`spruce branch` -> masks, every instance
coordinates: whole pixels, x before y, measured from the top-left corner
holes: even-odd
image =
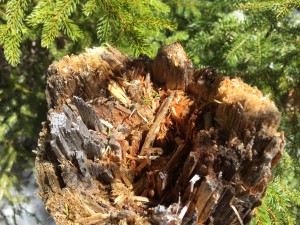
[[[297,197],[295,198],[294,194],[291,194],[292,192],[286,188],[286,185],[282,179],[281,181],[278,177],[269,184],[265,198],[264,197],[262,206],[257,209],[255,215],[259,223],[264,224],[287,224],[291,225],[295,224],[294,217],[291,210],[292,205],[291,204],[292,200],[297,202]]]
[[[69,33],[67,28],[71,29],[70,28],[70,23],[68,27],[64,27],[64,21],[74,12],[76,8],[79,3],[79,0],[69,0],[67,1],[57,1],[55,5],[55,10],[53,13],[53,17],[44,23],[42,33],[42,45],[43,47],[47,47],[51,44],[52,44],[54,40],[58,35],[61,29],[65,28],[67,31],[67,33],[73,36],[68,36],[72,39],[80,37],[82,35],[78,34],[76,35],[69,30]],[[73,25],[73,30],[71,31],[80,31],[80,30],[77,26],[76,29]]]
[[[99,5],[101,4],[99,0],[88,0],[83,7],[83,13],[87,16],[89,16],[97,11]]]
[[[252,36],[252,34],[248,34],[246,37],[240,38],[234,43],[231,49],[225,56],[225,61],[227,61],[231,59],[236,53],[239,50],[247,43]]]
[[[27,9],[27,0],[12,0],[7,3],[6,8],[6,15],[5,19],[7,23],[6,25],[2,26],[1,31],[6,33],[0,34],[0,42],[4,47],[4,52],[5,56],[9,63],[11,63],[14,67],[20,60],[20,52],[19,48],[22,40],[23,30],[25,27],[24,22],[25,12]]]
[[[117,46],[121,46],[125,43],[129,44],[129,48],[140,51],[145,48],[149,34],[154,33],[164,29],[172,29],[174,28],[167,18],[170,8],[160,0],[146,1],[125,0],[121,1],[115,0],[90,0],[86,1],[72,0],[58,0],[54,1],[42,0],[35,2],[31,4],[32,11],[26,14],[28,5],[25,0],[14,0],[7,3],[6,11],[7,17],[5,26],[1,24],[0,31],[9,31],[0,34],[0,40],[4,47],[7,54],[6,57],[10,63],[16,65],[20,57],[20,45],[25,36],[30,37],[41,38],[41,45],[50,49],[50,51],[57,52],[55,49],[54,40],[59,37],[63,38],[68,37],[72,43],[78,42],[80,46],[84,46],[83,37],[88,37],[97,36],[99,43],[108,42]],[[90,21],[89,24],[84,24],[85,20]],[[15,29],[17,33],[9,32]],[[83,13],[78,12],[79,8]],[[31,29],[26,28],[27,24]],[[10,38],[7,37],[11,34]]]
[[[102,43],[106,41],[109,41],[109,34],[111,31],[111,27],[110,23],[111,17],[111,15],[108,11],[108,13],[101,17],[100,18],[98,21],[96,30],[97,32],[97,36],[100,41],[100,43]]]
[[[295,9],[299,9],[300,7],[300,0],[281,0],[277,1],[271,0],[267,0],[269,1],[256,1],[248,3],[244,3],[240,4],[240,7],[245,10],[250,10],[258,12],[262,12],[265,11],[270,10],[275,12],[277,17],[280,18],[288,16],[291,11]]]
[[[63,20],[63,24],[64,30],[67,36],[70,37],[71,40],[76,41],[83,38],[83,33],[80,28],[76,25],[74,21],[68,18],[64,18]]]
[[[42,24],[50,18],[53,14],[53,12],[55,7],[55,3],[54,1],[40,0],[39,0],[37,4],[34,8],[32,12],[27,16],[26,21],[28,25],[32,27],[36,27],[40,24]]]

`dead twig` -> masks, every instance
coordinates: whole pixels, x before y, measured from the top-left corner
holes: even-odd
[[[165,118],[168,111],[170,107],[172,101],[174,97],[174,92],[171,92],[170,96],[165,99],[161,105],[157,114],[154,122],[150,128],[148,133],[146,137],[140,153],[140,155],[145,155],[146,151],[146,149],[150,147],[151,143],[153,142],[155,138],[157,133],[159,132],[159,128],[162,121]]]

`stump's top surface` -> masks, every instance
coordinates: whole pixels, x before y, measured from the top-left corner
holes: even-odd
[[[49,108],[48,120],[40,135],[38,154],[36,162],[37,180],[40,186],[40,195],[45,205],[58,224],[197,224],[234,224],[241,220],[245,225],[251,220],[253,209],[259,205],[271,178],[271,169],[278,161],[281,156],[284,144],[283,135],[277,132],[280,119],[280,114],[273,102],[263,96],[259,90],[244,83],[238,78],[219,77],[215,69],[195,70],[179,43],[159,49],[157,57],[153,60],[142,58],[135,59],[127,57],[112,47],[91,49],[80,55],[67,56],[51,65],[48,70],[47,97]]]

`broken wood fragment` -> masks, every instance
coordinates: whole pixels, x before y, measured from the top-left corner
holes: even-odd
[[[151,126],[148,132],[141,150],[140,154],[143,155],[145,154],[145,149],[150,147],[152,142],[153,142],[156,137],[156,134],[159,132],[159,128],[162,120],[165,118],[168,111],[170,107],[172,101],[174,97],[174,92],[171,92],[170,96],[167,97],[162,103],[159,109],[155,118],[155,120]]]
[[[86,53],[64,57],[61,61],[55,62],[48,68],[47,97],[49,108],[48,118],[41,131],[36,159],[37,181],[40,187],[39,195],[57,224],[182,224],[186,225],[207,224],[221,225],[242,224],[249,224],[255,208],[260,205],[268,184],[272,178],[271,170],[282,156],[285,142],[283,133],[277,131],[281,115],[274,103],[264,96],[259,90],[244,83],[238,78],[219,77],[216,69],[208,68],[195,70],[180,44],[161,47],[153,61],[144,57],[137,59],[129,58],[112,47],[89,49]]]

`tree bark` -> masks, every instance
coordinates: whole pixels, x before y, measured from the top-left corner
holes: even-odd
[[[77,56],[72,55],[52,64],[48,69],[47,97],[49,109],[47,121],[43,125],[40,135],[36,161],[37,181],[40,187],[39,195],[42,199],[46,208],[58,224],[223,224],[248,224],[253,214],[254,209],[260,205],[272,176],[271,171],[282,155],[284,144],[284,138],[282,133],[277,132],[281,116],[275,105],[256,88],[243,83],[240,78],[219,77],[217,70],[211,68],[195,69],[179,43],[160,48],[156,57],[152,60],[144,56],[136,59],[127,57],[112,47],[91,49]]]

